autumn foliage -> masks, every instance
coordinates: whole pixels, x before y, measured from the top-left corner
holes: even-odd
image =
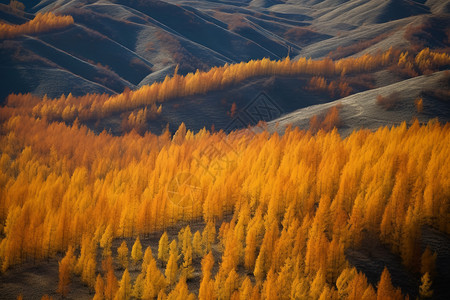
[[[389,65],[396,61],[395,53],[392,49],[383,53],[372,55],[367,54],[357,58],[347,58],[336,61],[327,58],[320,60],[314,60],[303,58],[292,62],[288,57],[282,60],[275,61],[265,58],[261,60],[253,60],[236,64],[226,64],[220,67],[214,67],[205,72],[199,71],[182,76],[175,71],[174,77],[166,76],[164,81],[144,86],[134,91],[127,91],[118,95],[98,94],[89,94],[79,97],[75,97],[71,94],[52,99],[45,97],[43,99],[29,95],[10,95],[7,101],[9,106],[16,106],[16,102],[22,102],[23,97],[31,98],[29,103],[37,103],[33,106],[27,105],[34,116],[44,117],[50,120],[57,120],[72,121],[77,118],[81,121],[93,119],[100,119],[122,111],[128,111],[166,101],[173,98],[205,93],[211,91],[221,89],[255,76],[284,75],[291,76],[301,74],[305,74],[321,76],[342,75],[349,73],[356,73],[365,72],[381,68]]]
[[[342,124],[341,125],[341,120],[339,116],[339,111],[342,107],[342,105],[338,105],[331,107],[325,114],[319,115],[315,115],[310,118],[309,126],[310,124],[310,132],[315,133],[321,130],[328,132],[336,128],[339,128]]]
[[[43,13],[37,13],[34,19],[20,25],[0,24],[0,39],[7,39],[14,38],[21,35],[33,34],[45,32],[61,28],[66,27],[74,23],[73,17],[69,16],[57,16],[51,12]]]
[[[450,125],[434,121],[421,125],[417,122],[372,131],[359,130],[342,139],[335,128],[340,125],[339,106],[332,107],[325,115],[311,119],[311,131],[287,128],[283,135],[265,131],[250,134],[247,130],[210,132],[205,129],[193,133],[183,123],[173,135],[167,131],[158,136],[149,132],[138,135],[135,130],[118,137],[105,132],[96,134],[77,121],[103,116],[126,109],[132,112],[127,118],[132,126],[147,118],[148,110],[133,111],[141,106],[158,111],[155,103],[175,97],[220,88],[252,76],[268,74],[343,74],[351,70],[359,72],[398,61],[391,51],[377,56],[367,56],[334,62],[329,59],[318,61],[302,59],[296,62],[263,60],[227,66],[184,76],[177,75],[162,82],[118,95],[63,96],[58,99],[39,98],[29,95],[11,95],[0,111],[0,261],[3,272],[16,264],[53,257],[58,253],[66,253],[59,264],[58,292],[63,296],[69,293],[72,276],[78,276],[95,294],[94,299],[130,298],[190,299],[195,297],[186,283],[201,270],[201,277],[198,294],[200,299],[378,299],[401,299],[405,294],[392,284],[388,267],[383,271],[376,286],[368,282],[364,274],[351,267],[345,254],[348,249],[359,247],[367,237],[380,241],[402,260],[403,265],[422,275],[420,295],[430,295],[437,254],[418,248],[422,226],[428,225],[448,234],[450,230],[448,219],[450,191]],[[143,255],[142,242],[150,234],[164,232],[190,221],[204,221],[204,229],[192,233],[188,226],[179,230],[177,238],[162,233],[156,254],[148,247]],[[446,57],[426,51],[413,60],[416,67],[445,63]],[[128,268],[141,271],[133,280]],[[196,270],[193,262],[197,259],[202,261],[200,270]],[[188,184],[181,185],[179,179],[191,178]],[[119,246],[113,246],[113,239],[122,239]],[[116,275],[114,265],[121,270],[121,277]],[[69,124],[51,120],[74,121]],[[135,238],[132,244],[123,238]],[[101,256],[101,269],[96,258]]]
[[[350,95],[353,89],[349,85],[346,81],[341,78],[340,80],[331,80],[329,83],[326,78],[319,76],[313,76],[308,83],[306,89],[312,91],[318,91],[327,92],[333,99],[335,96],[344,97]]]
[[[405,74],[409,77],[417,76],[420,74],[430,74],[437,70],[441,67],[448,67],[450,64],[450,57],[447,52],[432,51],[428,48],[424,48],[416,54],[412,54],[407,51],[401,52],[399,56],[397,66],[393,65],[393,69]]]
[[[75,97],[71,94],[52,99],[46,96],[42,98],[27,94],[9,95],[7,99],[7,107],[20,107],[31,115],[38,117],[44,117],[51,120],[71,122],[77,119],[81,121],[104,118],[116,113],[149,107],[152,111],[150,116],[154,117],[158,115],[160,111],[156,104],[175,98],[204,93],[224,88],[250,78],[258,76],[279,75],[293,76],[301,74],[314,75],[309,84],[309,88],[313,90],[327,90],[331,95],[344,97],[351,93],[352,89],[346,81],[340,80],[327,81],[324,76],[341,76],[351,73],[362,73],[372,71],[389,66],[402,66],[409,65],[418,72],[427,72],[450,64],[450,55],[443,53],[437,53],[427,49],[422,50],[415,57],[402,52],[391,49],[385,52],[372,55],[368,54],[358,57],[346,58],[334,61],[329,58],[314,60],[302,58],[292,62],[288,57],[282,60],[274,61],[268,59],[256,60],[234,64],[226,64],[221,67],[214,67],[207,71],[198,71],[184,76],[177,74],[177,69],[172,77],[167,76],[163,82],[156,82],[150,85],[146,85],[135,91],[127,90],[120,94],[115,95],[103,94],[87,94],[83,96]],[[123,126],[130,128],[140,128],[143,118],[133,111],[124,121]]]
[[[14,264],[50,256],[71,246],[82,248],[73,271],[93,288],[96,284],[95,261],[92,256],[106,232],[110,230],[112,237],[142,235],[172,227],[180,221],[201,217],[207,222],[219,221],[226,212],[234,212],[233,220],[222,225],[219,235],[224,254],[214,284],[204,284],[207,293],[232,294],[238,291],[237,275],[229,275],[240,265],[247,267],[264,286],[276,286],[278,281],[297,282],[286,294],[306,292],[300,287],[315,284],[314,294],[337,293],[331,285],[347,266],[344,250],[359,243],[362,229],[377,236],[409,265],[420,260],[421,253],[415,249],[420,224],[428,224],[449,233],[446,210],[450,193],[448,182],[448,160],[449,126],[433,122],[421,127],[417,122],[408,129],[405,124],[391,129],[381,128],[375,132],[359,131],[342,140],[336,131],[314,135],[297,129],[288,129],[283,136],[263,132],[251,138],[240,132],[233,132],[227,135],[221,132],[212,133],[202,130],[196,134],[186,129],[174,142],[167,133],[159,136],[148,133],[142,137],[132,133],[117,138],[105,133],[96,135],[77,123],[72,126],[24,116],[16,116],[3,123],[1,142],[1,214],[3,238],[0,245],[0,252],[3,270]],[[168,193],[172,178],[179,172],[189,172],[198,178],[199,198],[195,207],[179,206],[172,202]],[[174,287],[177,279],[175,270],[188,268],[193,254],[192,236],[184,231],[180,245],[182,259],[176,247],[169,247],[167,276],[172,276],[169,283]],[[219,160],[227,156],[234,161],[214,177],[210,175]],[[113,291],[118,289],[113,276],[106,273],[105,285]],[[124,269],[130,252],[122,245],[119,255]],[[196,252],[207,253],[210,238],[206,235],[201,240],[204,248]],[[221,153],[205,151],[212,144],[221,149]],[[65,274],[61,279],[63,287],[66,280]],[[204,157],[198,153],[213,153]],[[258,292],[269,292],[269,287]],[[240,156],[231,156],[235,150]]]
[[[122,128],[125,132],[129,131],[133,129],[137,132],[143,134],[145,133],[147,121],[157,118],[157,116],[161,114],[162,110],[162,104],[157,107],[154,103],[149,108],[145,107],[144,109],[140,109],[127,114],[127,112],[122,120]]]

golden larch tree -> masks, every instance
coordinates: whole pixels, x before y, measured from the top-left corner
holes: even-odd
[[[431,287],[432,283],[432,282],[428,273],[426,273],[422,276],[421,280],[421,284],[419,288],[419,293],[422,298],[431,298],[433,294],[433,291]]]
[[[167,279],[168,285],[174,285],[178,276],[177,275],[178,269],[178,265],[177,260],[178,262],[178,257],[177,253],[173,253],[173,251],[170,255],[166,268],[165,273],[165,275]]]
[[[193,251],[194,257],[201,257],[204,255],[202,247],[202,239],[201,235],[199,231],[196,231],[193,237],[192,245],[193,247]]]
[[[131,257],[134,263],[136,264],[143,258],[142,245],[141,245],[139,237],[138,237],[133,245],[131,253]]]
[[[117,259],[118,259],[120,264],[123,269],[127,269],[128,267],[128,253],[129,251],[127,245],[125,241],[122,241],[121,245],[120,246],[117,250]]]
[[[167,262],[169,258],[169,241],[168,236],[166,232],[164,232],[159,241],[158,250],[158,259],[159,259],[164,262],[167,263]]]
[[[114,298],[115,299],[120,300],[125,299],[129,299],[131,296],[131,282],[129,273],[128,269],[125,269],[124,274],[123,272],[122,278],[119,284],[119,288]]]
[[[69,247],[64,258],[59,262],[59,279],[57,292],[63,296],[64,297],[68,295],[69,289],[71,273],[73,272],[75,260],[74,252],[72,247]]]
[[[98,274],[96,279],[95,288],[95,294],[93,300],[101,300],[105,299],[105,286],[104,281],[101,275],[99,274]]]

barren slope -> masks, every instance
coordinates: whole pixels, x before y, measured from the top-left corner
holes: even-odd
[[[359,93],[334,101],[324,104],[319,104],[300,109],[274,120],[268,124],[269,129],[282,133],[287,125],[297,126],[303,129],[308,129],[310,120],[314,115],[319,115],[324,114],[332,107],[338,104],[342,106],[339,113],[342,125],[339,129],[340,133],[345,136],[360,128],[364,128],[374,130],[382,126],[388,126],[397,125],[404,121],[408,122],[416,118],[422,122],[426,122],[430,119],[437,118],[442,122],[448,122],[450,119],[450,103],[447,99],[439,97],[432,92],[441,89],[448,91],[450,87],[448,70],[428,75],[420,76],[375,89],[370,90]],[[377,95],[388,96],[395,92],[397,99],[393,108],[387,109],[377,104]],[[418,113],[414,101],[419,97],[423,98],[424,105],[424,109],[422,113]]]

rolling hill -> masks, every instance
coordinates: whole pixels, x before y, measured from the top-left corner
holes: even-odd
[[[163,80],[167,74],[171,76],[178,64],[178,73],[182,75],[224,64],[263,58],[279,59],[287,56],[320,58],[329,55],[339,58],[386,50],[393,46],[402,49],[408,48],[419,41],[425,40],[428,47],[445,47],[449,44],[445,34],[446,4],[434,1],[360,1],[344,2],[335,0],[317,1],[255,1],[241,2],[203,1],[77,1],[62,0],[34,2],[25,0],[26,13],[13,10],[6,5],[0,5],[1,19],[9,24],[21,24],[33,18],[34,13],[51,11],[63,15],[68,14],[74,18],[75,24],[63,29],[0,41],[2,84],[0,98],[4,99],[8,94],[30,92],[36,95],[54,97],[71,93],[76,96],[92,93],[120,94],[126,87],[132,89]],[[168,124],[174,129],[183,121],[191,128],[197,130],[206,127],[226,128],[231,121],[226,115],[234,101],[241,110],[261,92],[265,92],[280,106],[283,113],[290,113],[297,109],[329,100],[326,96],[304,90],[308,82],[306,77],[296,83],[292,79],[278,77],[259,79],[205,95],[176,100],[165,106],[161,118],[149,124],[150,130],[160,130]],[[376,81],[375,87],[392,84],[406,78],[387,72],[383,78],[389,78],[388,82]],[[407,33],[409,28],[423,24],[423,35],[409,37]],[[118,131],[116,120],[109,120],[102,128]],[[189,104],[193,111],[172,109]],[[354,93],[368,89],[355,86]],[[241,127],[252,124],[243,122]],[[436,38],[427,39],[430,34]]]
[[[0,0],[0,71],[0,299],[39,299],[44,295],[69,299],[115,298],[187,299],[398,299],[431,296],[435,299],[449,299],[450,291],[449,155],[450,87],[450,0],[26,0],[20,1]],[[35,21],[46,15],[49,23]],[[74,22],[58,23],[63,17]]]

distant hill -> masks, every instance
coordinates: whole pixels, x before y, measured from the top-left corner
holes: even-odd
[[[403,121],[409,122],[416,118],[420,121],[426,123],[430,118],[435,118],[444,123],[450,121],[450,103],[448,97],[439,95],[436,91],[442,90],[448,92],[450,89],[450,75],[448,71],[444,71],[435,73],[431,75],[425,75],[402,81],[389,85],[355,94],[341,99],[324,104],[319,104],[300,109],[269,122],[268,129],[282,133],[288,125],[308,130],[310,123],[310,119],[314,116],[324,115],[332,106],[340,105],[339,113],[341,124],[338,129],[341,134],[345,136],[350,134],[354,130],[365,128],[374,130],[382,126],[387,126],[398,125]],[[378,95],[386,97],[395,97],[392,107],[387,108],[376,101]],[[418,112],[415,103],[415,99],[423,99],[424,107],[422,112]]]
[[[58,14],[71,14],[76,24],[67,28],[46,33],[0,41],[1,67],[2,78],[12,78],[11,84],[1,85],[0,99],[13,92],[29,92],[54,96],[71,92],[76,95],[99,91],[111,93],[121,92],[125,86],[133,89],[140,85],[150,83],[172,73],[177,63],[181,74],[224,64],[268,57],[274,59],[292,56],[321,57],[338,48],[371,39],[383,33],[389,32],[396,38],[389,38],[388,45],[379,41],[380,48],[405,44],[400,33],[410,24],[418,24],[423,16],[445,14],[448,2],[402,0],[398,1],[298,1],[173,1],[78,1],[61,0],[57,1],[24,1],[26,13],[12,10],[6,5],[0,4],[0,21],[12,24],[21,24],[33,18],[37,12],[53,11]],[[20,70],[28,70],[34,75],[29,77]],[[48,90],[41,88],[48,85],[53,87]]]
[[[60,15],[72,15],[76,24],[48,32],[0,40],[0,72],[3,83],[0,88],[0,102],[9,94],[30,92],[40,96],[58,97],[62,94],[78,96],[88,93],[120,94],[125,88],[135,89],[162,80],[168,75],[172,76],[177,65],[179,75],[226,64],[263,58],[280,59],[289,55],[293,60],[302,57],[322,58],[328,55],[334,59],[386,50],[393,46],[402,49],[426,47],[445,49],[450,44],[448,1],[377,0],[363,1],[319,0],[257,1],[141,1],[137,0],[83,1],[60,0],[56,1],[24,1],[25,12],[14,10],[5,4],[0,4],[0,21],[10,24],[22,24],[34,18],[35,13],[51,11]],[[308,106],[332,101],[338,98],[307,90],[309,78],[266,77],[250,80],[224,90],[174,100],[164,104],[163,113],[158,119],[149,122],[148,129],[159,133],[167,124],[176,129],[182,121],[195,130],[214,125],[216,129],[229,129],[233,120],[228,112],[234,102],[237,110],[243,109],[262,92],[279,105],[280,113],[273,118],[301,109],[309,110]],[[406,78],[386,69],[384,75],[368,74],[352,85],[353,93],[400,82]],[[103,120],[101,128],[119,133],[118,119]],[[406,112],[389,118],[409,118],[414,114]],[[358,99],[374,92],[352,95],[355,103]],[[421,77],[412,82],[430,82]],[[240,127],[255,124],[242,121]],[[407,98],[415,97],[407,90]],[[343,107],[344,114],[350,108]]]

